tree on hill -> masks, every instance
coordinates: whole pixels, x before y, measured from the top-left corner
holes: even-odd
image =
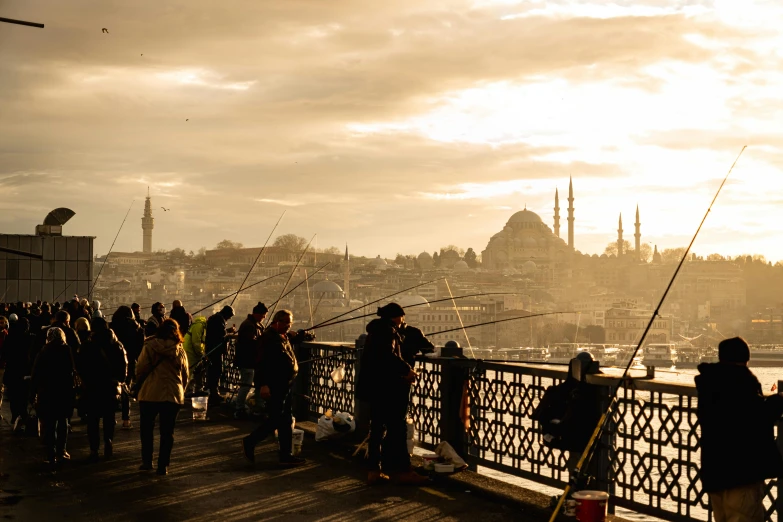
[[[239,249],[243,248],[243,244],[239,242],[235,242],[227,239],[224,239],[217,244],[215,248],[218,249]]]
[[[478,265],[477,256],[473,248],[468,248],[464,255],[463,259],[467,263],[470,268],[476,268]]]
[[[639,259],[643,262],[648,262],[651,260],[653,251],[651,245],[647,243],[642,243],[640,246],[640,254]],[[633,256],[636,254],[634,246],[627,240],[623,240],[623,249],[624,255]],[[607,255],[613,255],[617,256],[617,241],[613,241],[606,246],[604,253]]]
[[[455,245],[451,244],[440,248],[440,251],[441,255],[446,252],[451,251],[452,251],[456,252],[459,256],[461,259],[465,254],[465,250]]]
[[[664,263],[678,263],[684,254],[686,249],[685,247],[680,247],[676,248],[665,249],[660,252],[662,261]]]
[[[293,234],[285,234],[274,238],[273,246],[282,248],[292,252],[302,251],[308,243],[308,240],[300,236]]]

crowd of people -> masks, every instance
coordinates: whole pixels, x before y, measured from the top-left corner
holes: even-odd
[[[0,365],[4,394],[10,404],[13,431],[38,431],[44,445],[44,461],[54,472],[70,458],[67,448],[68,435],[77,417],[87,425],[91,461],[99,461],[102,440],[103,458],[110,459],[114,453],[113,443],[117,412],[121,413],[122,429],[131,429],[131,403],[138,401],[141,448],[141,471],[154,469],[153,427],[158,420],[160,436],[156,473],[166,475],[171,459],[177,415],[187,397],[206,396],[212,406],[226,401],[219,388],[229,343],[235,339],[235,354],[231,363],[238,373],[233,418],[258,420],[260,425],[242,440],[242,454],[253,463],[255,446],[276,431],[280,442],[279,461],[282,465],[300,465],[306,460],[292,454],[292,386],[300,370],[293,345],[314,338],[312,332],[290,330],[295,317],[289,310],[278,310],[265,327],[268,309],[260,301],[237,329],[227,324],[235,315],[231,305],[208,317],[192,317],[178,300],[173,302],[170,313],[160,301],[150,307],[150,317],[143,319],[140,305],[119,306],[107,319],[99,302],[75,299],[64,304],[47,302],[0,304]],[[417,484],[427,480],[412,471],[406,440],[410,387],[417,377],[413,367],[415,354],[435,348],[419,330],[404,323],[404,310],[395,302],[378,309],[378,318],[368,325],[359,386],[361,397],[372,406],[368,483],[373,484],[392,477],[401,483]],[[247,399],[252,389],[256,392],[255,407],[251,409]]]

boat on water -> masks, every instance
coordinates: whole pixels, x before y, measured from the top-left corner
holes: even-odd
[[[555,344],[551,344],[547,347],[549,354],[548,362],[553,363],[567,364],[576,356],[579,350],[579,345],[575,343],[557,343]]]
[[[503,348],[496,351],[495,356],[496,359],[505,361],[543,363],[549,362],[550,355],[548,348],[526,347],[516,347],[512,348]]]
[[[783,345],[752,345],[750,348],[750,356],[749,367],[783,367]]]
[[[702,361],[702,355],[701,350],[697,347],[688,344],[686,345],[682,345],[677,348],[677,359],[675,365],[676,369],[692,369],[697,367]]]
[[[642,364],[647,367],[651,367],[669,368],[675,365],[677,358],[677,351],[674,343],[652,343],[644,346],[644,351],[642,360]]]

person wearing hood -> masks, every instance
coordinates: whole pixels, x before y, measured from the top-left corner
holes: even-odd
[[[201,362],[205,354],[205,340],[207,319],[201,315],[193,319],[193,322],[184,338],[183,346],[187,356],[190,373],[188,384],[186,392],[187,396],[202,396],[209,394],[203,390],[204,383],[205,365]]]
[[[79,317],[74,324],[74,329],[79,339],[80,345],[85,343],[89,339],[91,331],[91,327],[90,322],[87,318],[83,317]]]
[[[254,383],[257,389],[257,395],[266,401],[266,411],[268,415],[254,431],[241,440],[242,452],[247,460],[255,462],[254,452],[256,445],[277,430],[279,442],[279,464],[290,466],[303,464],[305,459],[292,455],[292,420],[291,397],[293,383],[298,373],[298,364],[289,333],[293,318],[292,312],[288,310],[278,310],[261,336],[262,356],[258,362],[254,375]],[[307,338],[303,332],[297,336],[301,339]]]
[[[27,414],[28,382],[25,377],[30,375],[31,366],[30,355],[31,339],[29,333],[29,324],[28,319],[24,318],[11,323],[0,354],[0,365],[5,365],[5,371],[1,380],[10,403],[11,417],[11,423],[16,428],[17,419],[25,420]]]
[[[406,421],[411,383],[416,381],[417,375],[409,363],[404,360],[402,353],[403,338],[400,331],[404,328],[404,310],[398,303],[390,303],[377,310],[378,318],[369,322],[366,328],[367,336],[361,358],[361,370],[357,384],[357,397],[370,403],[370,433],[368,443],[368,484],[372,485],[384,479],[392,478],[398,483],[416,485],[426,483],[428,479],[412,471],[407,445],[407,426]]]
[[[719,363],[700,363],[695,381],[698,396],[697,417],[701,426],[701,468],[700,473],[703,490],[708,492],[715,522],[734,521],[762,521],[766,518],[763,504],[765,479],[782,476],[783,460],[776,446],[773,426],[783,413],[783,393],[764,397],[759,380],[748,368],[750,352],[747,342],[739,337],[722,340],[718,346]]]
[[[132,380],[135,376],[136,363],[141,352],[144,342],[144,333],[143,329],[134,318],[132,310],[127,306],[122,305],[113,313],[110,328],[115,334],[125,350],[128,364],[127,369],[127,375],[125,379],[125,385],[130,386]],[[131,429],[130,414],[130,399],[124,386],[121,395],[121,414],[123,423],[122,429]]]
[[[218,392],[219,381],[222,374],[224,356],[227,352],[228,341],[235,336],[235,327],[227,328],[227,321],[235,315],[234,310],[231,306],[226,305],[218,313],[211,316],[207,321],[205,343],[206,355],[209,359],[209,365],[207,369],[207,388],[210,394],[209,399],[210,403],[220,403],[226,399]]]
[[[92,319],[99,318],[104,318],[104,314],[102,310],[101,309],[101,302],[95,299],[92,303],[92,313],[91,317]]]
[[[64,460],[69,460],[70,456],[66,450],[68,431],[68,418],[72,417],[75,400],[75,364],[71,350],[66,341],[66,334],[58,327],[52,327],[47,330],[47,342],[35,360],[31,374],[31,398],[42,425],[46,461],[53,469]]]
[[[166,318],[166,312],[165,305],[159,302],[157,302],[152,305],[151,310],[152,315],[147,319],[145,326],[145,337],[150,337],[156,335],[157,330]]]
[[[192,315],[186,311],[181,301],[179,300],[173,300],[172,307],[169,317],[175,320],[179,324],[180,334],[184,337],[187,333],[193,321]]]
[[[142,463],[139,469],[146,471],[152,469],[154,428],[156,418],[160,415],[160,446],[157,464],[157,475],[167,475],[174,442],[174,429],[177,414],[184,402],[184,391],[188,376],[188,361],[184,350],[178,324],[173,319],[165,319],[153,337],[147,338],[136,366],[136,379],[143,382],[138,394],[140,413],[140,428]]]
[[[237,336],[234,364],[239,370],[240,378],[240,384],[236,398],[236,407],[234,415],[235,419],[243,419],[247,417],[247,412],[245,406],[246,399],[251,389],[254,380],[255,366],[261,355],[261,339],[264,329],[262,322],[266,317],[268,310],[264,303],[258,302],[252,311],[240,325]]]
[[[77,364],[83,387],[81,402],[87,415],[87,424],[90,449],[90,461],[97,461],[100,444],[99,423],[103,419],[104,445],[104,458],[111,458],[113,453],[113,439],[116,422],[115,416],[121,393],[121,383],[126,380],[128,364],[126,353],[122,344],[103,318],[95,318],[93,322],[93,329],[88,340],[81,347]]]

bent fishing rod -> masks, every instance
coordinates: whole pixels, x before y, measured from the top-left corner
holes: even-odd
[[[611,394],[609,403],[606,409],[602,414],[588,442],[577,463],[573,474],[574,480],[569,481],[548,522],[554,522],[565,501],[572,489],[576,479],[581,475],[584,468],[594,453],[594,448],[612,415],[613,410],[617,403],[617,396],[621,385],[627,377],[634,359],[641,348],[655,320],[659,316],[660,310],[689,254],[691,249],[726,182],[747,146],[745,144],[742,148],[719,187],[712,200],[697,229],[678,264],[646,327],[617,384],[611,387]]]
[[[102,272],[108,261],[109,256],[112,252],[117,239],[125,223],[135,201],[133,200],[127,211],[125,216],[120,226],[108,252],[104,259],[104,261],[96,277],[91,286],[88,290],[88,299],[92,302],[92,295],[95,288]]]
[[[459,299],[492,295],[514,295],[514,293],[508,292],[486,292],[484,293],[479,293],[443,298],[422,303],[413,304],[405,307],[407,309],[447,301],[452,301],[452,299]],[[322,323],[318,326],[311,327],[309,330],[327,327],[355,320],[377,315],[376,312],[369,313],[354,317],[343,319],[329,323]]]
[[[445,277],[440,277],[430,281],[424,282],[402,290],[396,292],[386,296],[343,313],[325,321],[323,321],[317,325],[312,328],[315,328],[331,322],[339,318],[371,305],[375,304],[379,302],[407,291],[411,290],[430,284],[434,283],[440,280],[445,279]]]
[[[268,326],[280,300],[283,298],[289,283],[299,265],[301,261],[304,257],[310,245],[315,238],[317,234],[314,234],[310,241],[306,245],[294,266],[284,286],[280,296],[273,304],[268,317],[265,327]]]
[[[238,288],[241,290],[250,275],[263,254],[272,235],[275,231],[286,212],[285,209],[277,221],[266,240],[254,261],[251,265],[244,279]],[[239,289],[235,294],[230,304],[232,307],[239,294]]]
[[[303,284],[304,284],[308,281],[318,273],[331,264],[331,262],[327,262],[312,273],[308,275],[301,281],[299,283],[289,290],[269,306],[273,306],[275,305],[284,298],[289,295],[293,292]]]
[[[425,334],[425,337],[444,333],[448,333],[453,331],[462,330],[504,322],[522,319],[560,314],[566,312],[548,312],[542,313],[515,317],[461,326],[456,328]],[[343,356],[346,354],[342,353],[301,361],[297,361],[299,365],[328,359]],[[364,348],[355,348],[352,353],[362,351]],[[454,299],[459,299],[461,296],[455,296]]]

